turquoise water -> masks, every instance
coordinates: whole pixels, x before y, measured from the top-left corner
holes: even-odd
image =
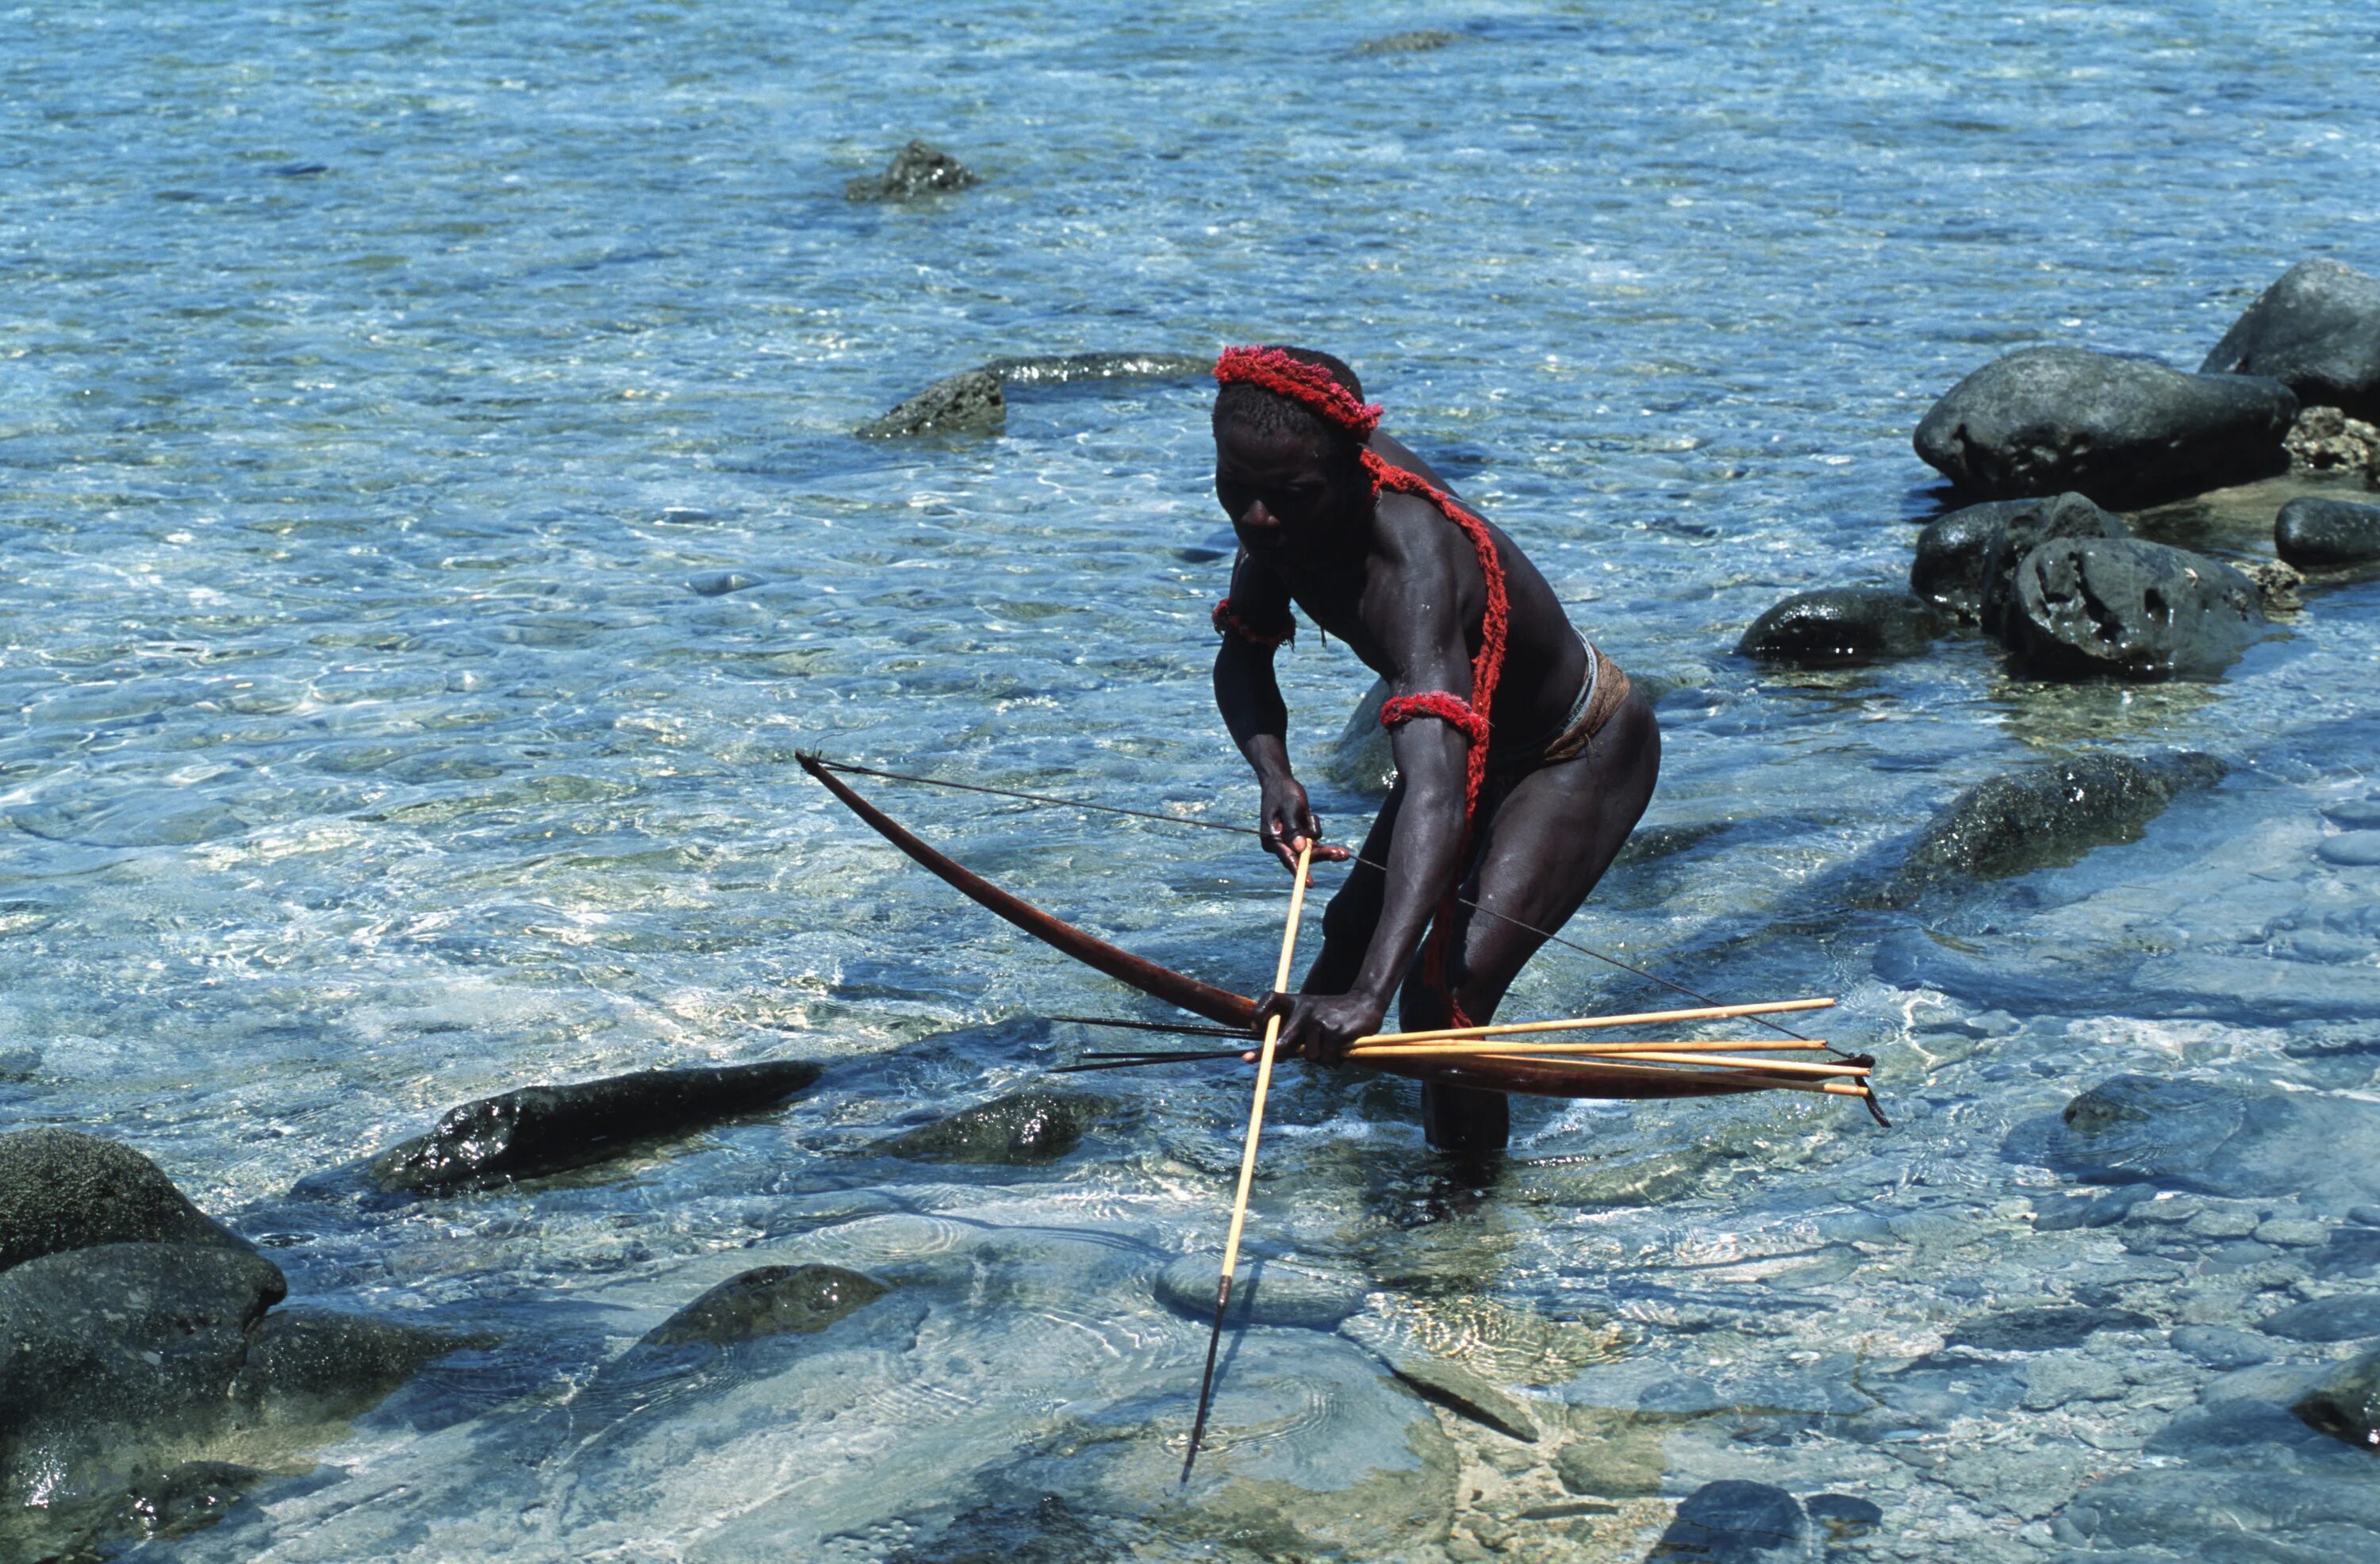
[[[2372,871],[2319,859],[2323,805],[2362,795],[2374,749],[2374,587],[2333,587],[2216,685],[2125,691],[2021,685],[1972,642],[1894,668],[1779,677],[1729,655],[1743,624],[1791,589],[1896,579],[1938,496],[1907,436],[1934,394],[1997,352],[2043,341],[2145,352],[2190,369],[2261,286],[2309,254],[2374,265],[2374,23],[2359,7],[1681,6],[1560,7],[24,7],[0,70],[0,1046],[38,1050],[0,1121],[82,1125],[139,1145],[207,1208],[272,1243],[299,1298],[495,1330],[506,1345],[446,1369],[169,1558],[943,1558],[985,1545],[1030,1557],[1642,1557],[1675,1497],[1730,1476],[1877,1503],[1873,1558],[2052,1558],[2079,1539],[2057,1519],[2090,1480],[2172,1461],[2148,1444],[2212,1376],[2155,1334],[2123,1343],[2126,1393],[2050,1405],[1881,1388],[1974,1313],[2076,1298],[2223,1325],[2347,1283],[2274,1253],[2229,1270],[2029,1226],[2066,1177],[2001,1152],[2007,1132],[2118,1070],[2189,1073],[2362,1101],[2372,1073],[2333,1044],[2372,1012]],[[1217,1249],[1245,1092],[1239,1077],[1096,1076],[1115,1105],[1080,1152],[1033,1173],[905,1165],[867,1152],[889,1128],[1024,1085],[1088,1039],[1036,1018],[1136,1003],[961,902],[859,829],[791,765],[797,748],[1236,821],[1255,796],[1210,708],[1206,389],[1165,381],[1017,391],[997,438],[880,445],[846,432],[932,379],[1004,354],[1206,350],[1250,338],[1310,342],[1351,358],[1403,437],[1524,542],[1600,646],[1665,685],[1664,853],[1619,868],[1571,932],[1728,998],[1840,993],[1832,1037],[1881,1055],[1897,1129],[1807,1100],[1527,1107],[1508,1177],[1477,1197],[1437,1182],[1402,1086],[1286,1079],[1251,1242],[1362,1283],[1364,1331],[1255,1331],[1225,1378],[1204,1508],[1169,1497],[1204,1333],[1152,1299],[1166,1263]],[[445,1105],[536,1080],[791,1055],[835,1061],[824,1089],[778,1117],[680,1141],[611,1175],[378,1212],[285,1198],[299,1177],[420,1132]],[[1245,991],[1268,978],[1283,883],[1229,837],[888,786],[883,802],[973,867],[1137,950]],[[1853,911],[1860,879],[1961,787],[2025,761],[2090,746],[2210,749],[2233,773],[2128,845],[1924,915]],[[736,1269],[811,1258],[910,1278],[915,1307],[638,1417],[582,1460],[539,1421],[669,1311]],[[1371,802],[1318,776],[1367,674],[1306,640],[1284,662],[1296,752],[1335,830],[1356,835]],[[1548,1437],[1521,1447],[1379,1386],[1380,1341],[1460,1363],[1536,1407]],[[915,134],[950,146],[984,182],[928,205],[851,206],[841,187]],[[1515,1015],[1661,999],[1556,951],[1514,992]],[[2269,494],[2164,523],[2224,552],[2269,554]],[[1626,1468],[1567,1515],[1549,1462],[1566,1440]],[[1456,35],[1424,54],[1354,50],[1408,26]],[[2203,1522],[2167,1520],[2125,1546],[2190,1549]]]

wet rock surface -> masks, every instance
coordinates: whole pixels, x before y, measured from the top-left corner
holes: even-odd
[[[477,1188],[585,1167],[695,1128],[768,1109],[814,1084],[821,1071],[808,1061],[643,1072],[579,1083],[526,1087],[460,1106],[448,1111],[431,1133],[386,1150],[366,1164],[369,1181],[382,1192],[419,1194]]]
[[[2380,1457],[2380,1349],[2374,1349],[2332,1369],[2306,1389],[2293,1403],[2290,1410],[2310,1426],[2357,1449]]]
[[[2228,667],[2265,627],[2261,596],[2254,583],[2232,567],[2186,551],[2135,540],[2058,539],[2028,552],[2018,569],[2013,598],[2003,621],[2002,637],[2019,668],[2031,675],[2058,678],[2105,677],[2133,681],[2214,676]]]
[[[1797,594],[1767,610],[1748,627],[1735,649],[1738,654],[1767,661],[1809,666],[1830,666],[1920,654],[1946,627],[1935,608],[1909,592],[1885,587],[1823,589]]]
[[[912,139],[897,152],[886,168],[877,175],[856,176],[844,184],[845,199],[855,202],[904,202],[965,189],[977,182],[977,176],[952,154],[924,140]]]
[[[861,439],[890,439],[923,436],[981,433],[998,430],[1006,418],[1002,377],[986,369],[965,370],[939,380],[853,432]]]
[[[1243,1254],[1224,1319],[1227,1329],[1252,1325],[1288,1328],[1331,1330],[1363,1308],[1366,1289],[1360,1279],[1328,1273]],[[1154,1290],[1159,1301],[1186,1318],[1211,1323],[1220,1267],[1219,1255],[1190,1255],[1170,1262],[1159,1274]]]
[[[2338,1100],[2243,1084],[2127,1073],[2108,1078],[2079,1095],[2056,1115],[2022,1121],[2012,1128],[2006,1146],[2010,1155],[2075,1177],[2104,1182],[2143,1182],[2231,1198],[2289,1197],[2337,1206],[2369,1200],[2380,1186],[2380,1170],[2361,1160],[2380,1148],[2380,1124]],[[2137,1220],[2153,1208],[2144,1203],[2132,1206],[2120,1219]],[[2332,1154],[2307,1163],[2303,1147],[2319,1145]]]
[[[870,1278],[838,1266],[812,1265],[762,1267],[747,1270],[707,1291],[642,1339],[650,1345],[661,1346],[693,1341],[721,1344],[786,1333],[814,1334],[886,1294],[887,1286]]]
[[[0,1272],[43,1255],[96,1245],[127,1243],[196,1243],[248,1250],[248,1243],[200,1212],[150,1159],[123,1144],[60,1128],[40,1128],[0,1134]]]
[[[2044,498],[1989,502],[1958,510],[1928,525],[1918,537],[1911,577],[1912,591],[1942,610],[1983,624],[1987,633],[1996,631],[2021,559],[2034,547],[2054,537],[2130,537],[2124,523],[2081,494],[2063,493]]]
[[[1710,1564],[1776,1564],[1805,1557],[1810,1526],[1802,1504],[1791,1494],[1765,1483],[1730,1479],[1707,1484],[1687,1497],[1648,1557],[1649,1561],[1706,1561]]]
[[[1385,798],[1394,782],[1396,770],[1389,732],[1379,724],[1378,712],[1390,689],[1386,680],[1377,678],[1351,711],[1324,767],[1324,774],[1332,783],[1367,798]]]
[[[1944,395],[1921,421],[1913,440],[1917,455],[1963,491],[1983,498],[2013,498],[2076,491],[2107,506],[2143,503],[2252,479],[2287,466],[2281,443],[2298,411],[2297,398],[2277,381],[2238,375],[2188,375],[2151,360],[2119,358],[2068,347],[2038,347],[2015,352],[1973,372]]]
[[[2332,260],[2311,260],[2295,264],[2264,292],[2229,329],[2203,363],[2202,372],[2265,376],[2282,382],[2306,405],[2337,407],[2350,418],[2380,420],[2380,280]]]
[[[1054,1161],[1077,1146],[1087,1129],[1109,1106],[1103,1098],[1038,1089],[1017,1093],[969,1109],[884,1142],[880,1149],[901,1158],[965,1163],[1025,1165]]]
[[[2216,757],[2191,752],[2143,758],[2095,754],[1990,779],[1963,792],[1928,823],[1903,860],[1897,885],[1904,896],[1934,884],[1962,879],[2002,878],[2077,861],[2094,848],[2137,841],[2149,823],[2184,793],[2214,787],[2228,770]]]
[[[2305,568],[2359,565],[2380,562],[2380,505],[2301,496],[2284,504],[2277,517],[2275,534],[2276,550],[2288,564]]]

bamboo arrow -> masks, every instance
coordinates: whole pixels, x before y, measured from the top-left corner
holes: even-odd
[[[1182,1475],[1183,1485],[1188,1484],[1208,1414],[1219,1345],[1230,1297],[1254,1173],[1266,1100],[1281,1018],[1278,1013],[1269,1018],[1261,1043],[1251,1109],[1232,1211],[1222,1260],[1214,1317],[1196,1415]],[[1273,987],[1274,993],[1286,992],[1303,908],[1313,843],[1305,840],[1300,846],[1295,866],[1293,893]]]

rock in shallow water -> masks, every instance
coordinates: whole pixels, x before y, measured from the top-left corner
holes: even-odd
[[[2351,1294],[2308,1301],[2281,1309],[2260,1323],[2259,1328],[2268,1335],[2294,1340],[2326,1343],[2359,1340],[2380,1336],[2380,1294]]]
[[[2022,672],[2055,678],[2108,677],[2134,681],[2214,676],[2228,666],[2265,628],[2261,596],[2255,584],[2232,567],[2190,552],[2135,540],[2071,538],[2051,540],[2029,552],[2018,567],[2014,594],[2002,622],[2002,637]]]
[[[931,434],[977,433],[998,430],[1004,421],[1005,403],[1001,376],[978,368],[936,382],[853,432],[861,439],[904,438]]]
[[[1225,1321],[1227,1328],[1258,1326],[1322,1330],[1333,1329],[1363,1307],[1366,1289],[1354,1278],[1329,1275],[1265,1259],[1244,1255],[1233,1284]],[[1212,1321],[1219,1277],[1220,1256],[1200,1254],[1183,1256],[1167,1265],[1156,1279],[1155,1295],[1162,1303],[1186,1317],[1203,1323]]]
[[[2262,294],[2224,335],[2201,366],[2204,373],[2265,376],[2282,382],[2307,405],[2337,407],[2351,418],[2380,420],[2380,280],[2329,260],[2309,260],[2291,267]]]
[[[775,1061],[738,1065],[645,1072],[567,1085],[527,1087],[452,1109],[428,1135],[403,1143],[370,1159],[366,1175],[382,1192],[430,1193],[475,1187],[566,1170],[624,1154],[642,1144],[743,1114],[763,1111],[816,1082],[820,1067],[808,1061]]]
[[[2288,564],[2303,568],[2347,566],[2380,562],[2380,506],[2314,497],[2300,497],[2284,503],[2277,517],[2275,532],[2276,550]]]
[[[1986,780],[1960,794],[1927,824],[1902,864],[1896,888],[1902,898],[1934,883],[1961,879],[1998,879],[2077,861],[2095,847],[2139,840],[2146,825],[2184,792],[2212,787],[2227,774],[2224,762],[2207,754],[2188,753],[2139,758],[2112,755],[2092,755]]]
[[[1706,1484],[1681,1502],[1674,1519],[1647,1557],[1647,1564],[1657,1561],[1706,1561],[1710,1564],[1779,1564],[1805,1556],[1809,1526],[1801,1503],[1783,1489],[1755,1482],[1730,1479]]]
[[[1794,595],[1766,611],[1743,632],[1735,652],[1763,661],[1810,666],[1828,666],[1920,654],[1946,627],[1932,606],[1898,588],[1826,588]]]
[[[2362,1450],[2380,1455],[2380,1350],[2373,1350],[2336,1368],[2307,1389],[2290,1409],[2310,1426]]]
[[[1988,631],[1998,620],[1998,607],[2011,588],[2016,566],[2031,548],[2054,536],[2130,536],[2122,522],[2079,493],[2061,493],[2054,497],[1988,502],[1952,512],[1926,527],[1918,537],[1910,584],[1914,594],[1941,609],[1967,619],[1981,619]]]
[[[1947,393],[1924,418],[1914,436],[1915,453],[1961,489],[1986,498],[2011,498],[2074,491],[2107,506],[2144,503],[2250,480],[2286,467],[2281,443],[2298,412],[2297,398],[2277,381],[2234,375],[2188,375],[2154,361],[2052,346],[2021,350],[1975,370]]]
[[[200,1212],[148,1158],[122,1144],[64,1129],[40,1128],[0,1135],[0,1272],[42,1255],[96,1245],[132,1243],[198,1243],[248,1250],[248,1243]]]
[[[887,1293],[888,1287],[866,1276],[832,1265],[757,1267],[707,1291],[642,1339],[654,1347],[695,1340],[721,1344],[786,1333],[815,1333]]]
[[[1104,1099],[1038,1089],[1017,1093],[965,1110],[883,1143],[880,1149],[903,1158],[980,1164],[1027,1164],[1052,1161],[1075,1148],[1087,1126],[1110,1106]]]
[[[845,197],[850,201],[903,201],[966,188],[977,182],[976,176],[953,155],[919,139],[907,141],[880,175],[856,176],[845,182]]]

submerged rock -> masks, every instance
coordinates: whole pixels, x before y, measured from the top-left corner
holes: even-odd
[[[2026,555],[2017,571],[2015,589],[2002,624],[2002,637],[2022,670],[2034,675],[2068,678],[2101,676],[2137,681],[2214,676],[2229,665],[2262,631],[2265,622],[2256,584],[2228,565],[2186,551],[2135,540],[2068,538],[2052,540]]]
[[[856,1272],[829,1265],[772,1266],[747,1270],[707,1291],[642,1339],[647,1345],[660,1346],[694,1341],[723,1344],[787,1333],[816,1333],[887,1293],[888,1286]]]
[[[2196,751],[2139,758],[2099,753],[1993,778],[1965,790],[1927,824],[1904,860],[1896,883],[1904,894],[1932,883],[1957,879],[1998,879],[2075,862],[2095,847],[2137,841],[2149,822],[2184,792],[2213,787],[2228,771],[2219,758]]]
[[[1932,606],[1908,592],[1889,588],[1826,588],[1791,596],[1762,613],[1742,636],[1735,652],[1760,660],[1806,666],[1827,666],[1919,654],[1944,630],[1943,621]]]
[[[1331,1330],[1363,1308],[1366,1290],[1358,1279],[1311,1271],[1245,1255],[1235,1277],[1225,1322],[1227,1328],[1257,1326]],[[1202,1323],[1212,1321],[1219,1278],[1219,1255],[1201,1254],[1183,1256],[1166,1266],[1156,1279],[1155,1293],[1160,1302],[1184,1316]]]
[[[1203,378],[1211,372],[1214,360],[1208,357],[1171,353],[1092,352],[1068,355],[1012,357],[994,359],[980,367],[1008,385],[1065,384],[1087,380]]]
[[[408,1381],[427,1364],[466,1347],[492,1345],[494,1340],[333,1310],[293,1308],[268,1315],[255,1328],[228,1394],[249,1425],[340,1423],[360,1415]]]
[[[1001,376],[979,368],[943,378],[896,406],[890,411],[854,431],[856,437],[870,439],[905,438],[923,435],[984,432],[999,429],[1004,421],[1005,405]]]
[[[1356,45],[1355,52],[1360,55],[1398,55],[1437,51],[1455,42],[1458,35],[1448,30],[1430,29],[1402,31],[1366,41]]]
[[[2341,408],[2312,406],[2302,409],[2283,443],[2295,468],[2312,472],[2335,471],[2363,475],[2369,482],[2380,487],[2380,429],[2369,422],[2347,417]]]
[[[817,1081],[820,1066],[806,1061],[774,1061],[739,1065],[644,1072],[579,1083],[527,1087],[451,1109],[429,1134],[401,1144],[373,1158],[365,1170],[370,1182],[383,1192],[428,1193],[469,1188],[566,1170],[622,1155],[638,1146],[715,1121],[767,1109]]]
[[[2380,1337],[2380,1294],[2350,1294],[2308,1301],[2281,1309],[2261,1322],[2259,1328],[2268,1335],[2293,1340],[2327,1343]]]
[[[1970,1320],[1948,1335],[1946,1345],[1998,1352],[2034,1352],[2078,1346],[2100,1330],[2128,1331],[2153,1328],[2153,1320],[2133,1311],[2115,1308],[2055,1305],[2004,1311]]]
[[[2306,568],[2353,565],[2380,562],[2380,506],[2313,497],[2300,497],[2285,503],[2276,518],[2275,549],[2289,564]]]
[[[42,1255],[97,1245],[133,1243],[197,1243],[248,1250],[248,1243],[200,1211],[146,1156],[119,1143],[60,1128],[36,1128],[0,1135],[0,1272]]]
[[[880,1149],[903,1158],[982,1164],[1030,1164],[1054,1160],[1075,1148],[1087,1127],[1109,1106],[1101,1099],[1034,1088],[965,1109],[883,1143]]]
[[[2201,372],[2263,376],[2280,381],[2306,404],[2337,407],[2351,418],[2380,419],[2380,280],[2329,260],[2308,260],[2289,268],[2251,305],[2207,356]]]
[[[2380,1454],[2380,1349],[2374,1349],[2341,1364],[2308,1388],[2289,1409],[2308,1425],[2366,1452]]]
[[[906,201],[927,196],[961,190],[977,183],[977,176],[953,155],[923,140],[915,139],[906,143],[880,175],[856,176],[845,182],[845,199],[855,202],[880,201]]]
[[[1800,1502],[1786,1491],[1769,1485],[1742,1480],[1722,1480],[1705,1485],[1682,1501],[1673,1520],[1647,1557],[1647,1564],[1657,1561],[1706,1561],[1710,1564],[1780,1564],[1788,1558],[1798,1560],[1806,1555],[1809,1523]]]
[[[2277,381],[2240,375],[2188,375],[2149,359],[2119,358],[2066,346],[2023,349],[1985,365],[1961,381],[1928,411],[1914,435],[1915,453],[1961,489],[1990,499],[2075,491],[2108,506],[2175,498],[2265,476],[2287,465],[2281,443],[2298,411],[2297,398]]]

